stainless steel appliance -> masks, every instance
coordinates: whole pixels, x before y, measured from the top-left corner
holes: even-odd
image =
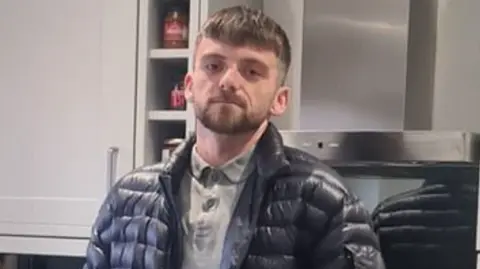
[[[281,131],[285,144],[294,146],[304,150],[332,165],[342,167],[346,166],[361,167],[403,167],[407,174],[409,168],[424,167],[477,165],[480,154],[480,134],[475,133],[452,131],[361,131],[334,132],[318,131]]]

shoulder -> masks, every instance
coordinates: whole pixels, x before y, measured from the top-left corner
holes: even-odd
[[[338,197],[350,196],[351,194],[345,185],[342,176],[333,169],[322,162],[314,156],[308,153],[298,149],[289,147],[285,147],[285,155],[289,163],[289,175],[297,179],[307,188],[314,189],[317,191],[320,189]]]
[[[116,219],[122,222],[129,222],[137,215],[145,216],[144,220],[148,219],[152,216],[164,211],[167,207],[165,199],[162,199],[163,193],[163,188],[161,183],[163,170],[162,165],[156,163],[156,165],[140,167],[121,177],[110,190],[107,196],[104,200],[99,210],[92,229],[98,233],[108,231],[114,223],[112,219]],[[119,228],[118,224],[114,228]]]
[[[158,163],[156,164],[143,166],[135,169],[120,178],[116,184],[116,188],[118,189],[134,191],[148,191],[154,189],[160,185],[160,181],[159,180],[165,172],[163,163]]]
[[[164,174],[163,164],[159,163],[153,165],[143,166],[135,169],[121,177],[110,190],[105,202],[107,207],[109,207],[109,211],[116,212],[115,215],[122,215],[127,213],[125,212],[132,212],[139,207],[148,205],[148,200],[155,199],[163,193],[163,189],[161,181]]]
[[[307,232],[306,243],[306,249],[310,251],[310,259],[315,268],[331,268],[335,267],[350,268],[384,268],[378,239],[373,230],[369,212],[355,194],[346,187],[341,176],[333,169],[327,166],[314,156],[298,149],[288,147],[284,147],[285,157],[289,164],[284,174],[280,175],[277,182],[288,182],[288,198],[294,198],[297,204],[301,204],[299,213],[300,219],[296,222],[298,227]],[[292,195],[292,190],[298,191]]]
[[[92,233],[87,249],[87,268],[110,268],[110,261],[120,265],[125,255],[141,254],[147,247],[164,251],[168,242],[157,238],[166,238],[169,231],[168,226],[167,204],[163,198],[162,177],[164,170],[161,164],[141,167],[121,177],[110,190],[102,205],[92,226]],[[115,262],[109,257],[109,253],[126,253],[115,258]],[[129,233],[124,231],[134,231]]]
[[[356,247],[360,245],[368,245],[378,249],[378,241],[372,229],[372,223],[369,211],[365,207],[361,200],[351,191],[346,187],[341,176],[333,169],[324,164],[315,157],[298,149],[290,148],[286,148],[285,151],[286,156],[290,163],[289,176],[286,177],[288,181],[296,182],[300,190],[299,194],[305,206],[305,221],[303,224],[312,231],[323,234],[327,228],[332,234],[336,233],[331,231],[335,226],[339,229],[346,228],[342,232],[345,238],[349,237],[353,238],[360,234],[358,238],[352,239],[350,247]],[[338,239],[335,235],[334,238]]]
[[[308,153],[298,149],[289,147],[285,147],[285,155],[290,164],[289,169],[289,178],[301,186],[301,197],[308,205],[324,212],[328,215],[335,215],[342,211],[351,207],[361,207],[363,206],[356,195],[347,188],[340,174],[330,167],[323,163],[316,157]]]

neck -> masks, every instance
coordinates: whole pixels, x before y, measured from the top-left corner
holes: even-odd
[[[196,149],[199,155],[209,164],[215,167],[223,165],[235,157],[248,150],[256,144],[263,134],[268,124],[266,120],[258,129],[248,133],[233,135],[226,135],[213,132],[204,126],[199,122],[197,122],[196,135]]]

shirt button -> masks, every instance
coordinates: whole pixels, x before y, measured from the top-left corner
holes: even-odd
[[[205,212],[211,211],[217,208],[219,201],[219,199],[217,198],[208,198],[202,205],[202,210]]]
[[[214,171],[210,176],[210,180],[214,183],[216,183],[220,182],[223,176],[223,173],[222,172],[217,170],[218,171]]]

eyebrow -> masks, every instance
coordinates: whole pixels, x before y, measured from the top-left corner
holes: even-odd
[[[272,66],[270,66],[266,63],[260,60],[253,57],[246,57],[239,60],[242,62],[256,65],[263,69],[267,69]],[[200,63],[208,60],[225,60],[228,58],[227,57],[221,54],[214,52],[204,54],[200,59]]]
[[[201,60],[208,59],[221,59],[223,60],[227,58],[223,55],[216,53],[212,53],[214,52],[210,53],[209,53],[202,55]]]
[[[243,58],[242,61],[247,63],[259,65],[263,68],[268,68],[269,66],[264,62],[255,58],[251,58],[247,57],[248,58]]]
[[[213,53],[207,53],[203,55],[201,59],[218,59],[225,60],[227,57],[221,54],[212,52]],[[257,59],[253,57],[246,57],[241,59],[242,62],[257,64],[259,64],[263,66],[268,67],[268,65],[262,61]]]

